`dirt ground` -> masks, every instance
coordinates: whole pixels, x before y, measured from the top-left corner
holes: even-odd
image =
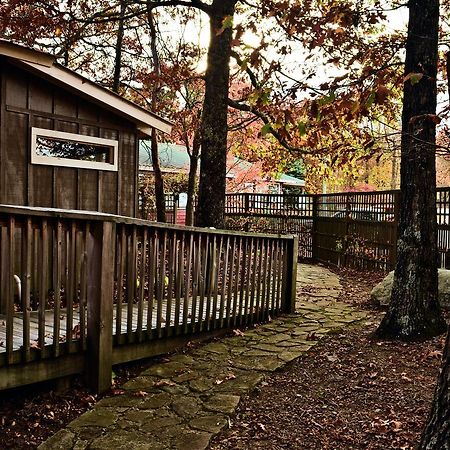
[[[370,288],[381,278],[380,274],[367,275],[353,271],[340,271],[344,291],[341,300],[368,309],[370,316],[363,326],[332,335],[314,347],[310,353],[272,376],[241,403],[236,414],[231,420],[231,427],[214,438],[210,449],[412,449],[418,440],[427,416],[442,355],[443,337],[428,342],[410,344],[372,341],[371,335],[383,313],[368,303]],[[32,449],[93,405],[98,399],[90,394],[78,380],[69,389],[57,392],[50,383],[0,394],[0,448],[13,449]],[[139,373],[146,365],[122,366],[118,373],[117,384]]]
[[[363,327],[348,329],[321,342],[306,356],[294,362],[272,377],[242,402],[236,414],[232,419],[232,426],[214,438],[210,448],[214,450],[237,449],[380,449],[412,449],[417,444],[428,414],[442,355],[444,337],[421,343],[403,343],[374,341],[371,336],[384,313],[370,304],[369,298],[370,289],[381,276],[374,274],[370,280],[365,274],[352,271],[341,271],[340,275],[344,290],[341,300],[363,307],[371,313]]]

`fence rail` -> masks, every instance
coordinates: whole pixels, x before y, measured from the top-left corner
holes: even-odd
[[[0,206],[0,375],[0,389],[69,373],[79,363],[77,370],[86,370],[91,386],[100,391],[109,388],[112,364],[145,356],[152,345],[162,349],[161,343],[176,338],[263,321],[280,313],[292,311],[295,298],[295,279],[297,255],[297,239],[291,236],[277,236],[202,229],[154,223],[136,219],[92,213]],[[21,367],[34,367],[25,375]]]
[[[240,194],[227,194],[225,211],[227,228],[284,234],[296,234],[299,238],[299,258],[311,259],[336,265],[366,269],[390,270],[394,268],[396,259],[397,228],[399,217],[400,191],[384,191],[383,192],[345,193],[314,195]],[[437,213],[439,262],[442,267],[450,267],[450,188],[437,188]]]

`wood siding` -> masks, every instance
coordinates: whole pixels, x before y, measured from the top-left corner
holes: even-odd
[[[136,217],[137,182],[137,131],[135,125],[115,116],[111,113],[68,92],[55,85],[9,63],[7,59],[0,57],[0,77],[1,81],[0,104],[0,203],[25,206],[33,206],[95,211]],[[119,140],[119,172],[95,170],[47,166],[30,163],[30,142],[31,126],[98,137]]]

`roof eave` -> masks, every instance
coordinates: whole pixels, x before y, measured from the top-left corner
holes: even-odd
[[[122,98],[118,95],[103,88],[81,76],[76,74],[69,70],[53,64],[49,66],[16,58],[12,55],[13,63],[29,71],[36,73],[42,77],[93,102],[114,113],[126,118],[137,125],[138,130],[147,136],[151,136],[151,129],[154,128],[168,134],[171,132],[172,126],[171,122],[156,115]]]
[[[50,67],[55,63],[55,58],[53,55],[37,50],[32,49],[18,45],[0,38],[1,55],[15,59],[22,60],[22,61],[40,65],[46,67]]]

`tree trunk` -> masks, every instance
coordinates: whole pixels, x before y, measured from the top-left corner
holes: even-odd
[[[202,155],[196,221],[197,226],[209,226],[217,228],[223,228],[224,222],[225,193],[226,185],[227,118],[227,106],[229,86],[229,68],[231,48],[232,26],[226,26],[229,18],[234,16],[236,0],[214,0],[210,7],[210,43],[208,51],[208,59],[205,77],[205,93],[201,125],[201,149]]]
[[[120,7],[120,12],[116,42],[114,67],[113,82],[112,90],[117,93],[118,93],[120,85],[120,75],[122,64],[122,46],[124,34],[124,18],[126,10],[126,3],[122,1]]]
[[[158,222],[166,222],[166,216],[165,199],[164,186],[161,168],[160,167],[158,147],[157,134],[156,130],[152,128],[151,145],[151,149],[153,172],[154,175],[155,191],[156,217]]]
[[[450,334],[448,330],[443,359],[443,365],[438,380],[438,384],[435,391],[433,403],[427,425],[424,430],[418,450],[450,450],[450,357]]]
[[[192,147],[192,154],[189,155],[190,159],[190,165],[188,177],[188,189],[187,194],[186,215],[185,224],[189,226],[194,225],[194,204],[195,186],[197,173],[198,163],[200,151],[200,137],[199,130],[195,130]]]
[[[400,217],[398,230],[397,259],[391,301],[387,312],[376,333],[380,338],[398,338],[406,340],[431,337],[441,333],[446,329],[438,301],[436,194],[435,138],[436,102],[437,93],[436,84],[438,48],[439,0],[410,0],[409,5],[410,13],[406,51],[404,94],[402,120]]]
[[[164,184],[160,165],[158,147],[157,134],[155,129],[153,128],[151,138],[151,146],[152,162],[155,186],[155,194],[156,214],[158,222],[166,222],[165,194],[164,189]],[[155,74],[159,77],[161,72],[159,57],[156,42],[157,37],[153,14],[151,7],[151,2],[148,2],[147,7],[147,15],[150,32],[150,43]],[[159,83],[155,82],[152,91],[152,97],[151,101],[152,105],[152,111],[156,112],[157,108],[157,99],[159,92]]]

